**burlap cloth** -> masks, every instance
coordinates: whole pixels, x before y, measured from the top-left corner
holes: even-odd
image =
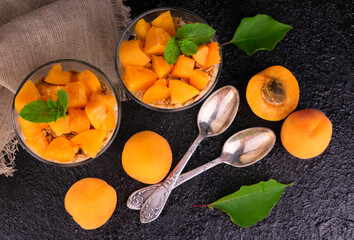
[[[0,0],[0,151],[0,174],[12,176],[14,169],[14,161],[17,148],[17,141],[14,135],[11,119],[11,106],[14,94],[22,81],[32,70],[47,62],[58,59],[69,58],[83,60],[97,67],[107,74],[112,81],[117,85],[119,94],[124,94],[118,83],[114,67],[114,53],[119,34],[129,22],[129,9],[123,5],[122,0]]]

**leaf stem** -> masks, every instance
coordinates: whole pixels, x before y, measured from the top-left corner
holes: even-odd
[[[232,43],[230,42],[226,42],[222,44],[219,46],[221,47],[225,45]]]
[[[204,204],[202,205],[193,205],[193,207],[208,207],[208,204]]]

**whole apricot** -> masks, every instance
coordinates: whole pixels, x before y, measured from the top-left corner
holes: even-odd
[[[281,66],[272,66],[253,76],[248,83],[246,91],[246,99],[252,111],[260,118],[270,121],[278,121],[285,118],[287,116],[296,109],[299,99],[299,86],[297,81],[293,74],[287,69]]]
[[[160,182],[166,176],[170,169],[172,162],[172,154],[170,146],[165,138],[151,131],[143,131],[133,135],[126,143],[123,150],[122,157],[122,164],[124,169],[129,176],[141,182],[148,184],[154,184]]]
[[[289,153],[298,158],[305,159],[312,158],[317,156],[323,152],[327,147],[331,139],[332,133],[332,124],[330,120],[326,117],[324,113],[318,110],[312,109],[304,109],[290,114],[284,122],[281,129],[281,140],[284,147]]]
[[[115,189],[104,181],[100,179],[96,178],[84,178],[73,184],[66,194],[64,202],[65,202],[65,209],[81,227],[87,230],[95,229],[101,226],[109,220],[115,210],[117,201],[117,197]]]

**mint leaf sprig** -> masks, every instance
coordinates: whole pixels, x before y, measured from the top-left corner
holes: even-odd
[[[187,24],[178,29],[176,33],[176,37],[171,37],[166,46],[164,54],[165,59],[168,64],[174,64],[179,56],[181,51],[184,55],[190,56],[196,54],[199,46],[204,44],[208,42],[215,34],[215,30],[209,26],[205,24],[199,23],[194,23],[190,24]]]
[[[66,114],[68,103],[68,95],[65,90],[59,90],[57,93],[57,100],[56,102],[49,98],[48,101],[39,100],[33,101],[25,105],[22,109],[19,114],[22,118],[28,121],[36,123],[48,123],[57,121],[60,117],[66,118]]]

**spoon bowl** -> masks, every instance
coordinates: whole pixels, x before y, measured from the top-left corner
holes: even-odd
[[[237,90],[232,86],[225,86],[212,94],[203,104],[198,114],[197,122],[200,134],[207,137],[214,136],[218,135],[223,132],[227,129],[234,119],[238,110],[239,104],[239,95]]]
[[[260,127],[256,127],[243,130],[237,133],[232,136],[225,142],[220,159],[221,162],[228,164],[235,167],[245,167],[253,164],[257,162],[270,152],[273,147],[275,143],[276,137],[273,131],[267,128]]]

